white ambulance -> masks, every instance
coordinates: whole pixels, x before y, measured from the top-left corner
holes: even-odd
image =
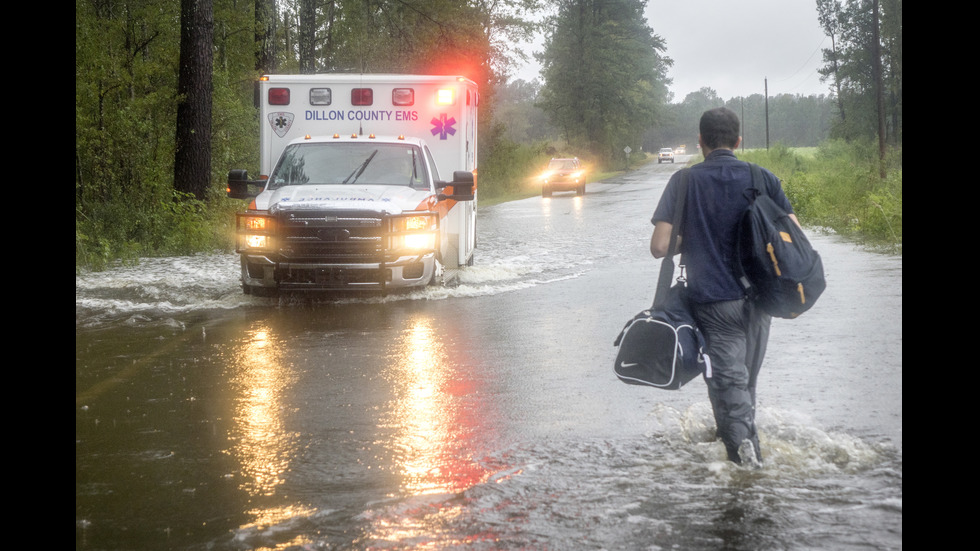
[[[270,75],[262,78],[258,87],[261,132],[261,177],[252,181],[244,170],[231,170],[228,181],[228,197],[252,200],[246,212],[236,215],[236,249],[241,257],[241,276],[244,293],[273,296],[281,291],[386,290],[422,286],[447,280],[458,268],[471,264],[476,243],[477,174],[477,85],[468,79],[448,76],[331,74],[327,75]]]

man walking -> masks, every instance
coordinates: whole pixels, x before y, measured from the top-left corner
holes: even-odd
[[[748,206],[752,181],[749,164],[735,158],[734,151],[740,144],[739,121],[735,113],[727,108],[715,108],[703,113],[699,125],[699,141],[705,161],[690,167],[685,207],[679,230],[678,249],[682,254],[680,264],[685,265],[688,290],[694,315],[707,342],[707,350],[712,366],[712,377],[705,379],[717,427],[717,433],[724,443],[729,460],[740,464],[761,465],[762,457],[755,421],[756,383],[767,345],[771,318],[749,301],[733,270],[738,219]],[[652,218],[654,227],[649,249],[655,258],[663,258],[668,251],[680,172],[671,177]],[[799,224],[777,178],[771,172],[763,169],[766,193]]]

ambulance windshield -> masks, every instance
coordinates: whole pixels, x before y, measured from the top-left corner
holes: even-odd
[[[286,148],[270,179],[269,189],[293,185],[349,185],[353,184],[368,185],[399,185],[420,188],[426,187],[425,166],[420,150],[415,146],[407,144],[383,144],[367,142],[350,143],[346,142],[293,144]]]

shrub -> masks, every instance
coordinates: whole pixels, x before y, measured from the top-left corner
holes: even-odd
[[[900,148],[890,150],[885,163],[887,178],[881,179],[876,144],[868,142],[846,142],[842,140],[830,140],[821,145],[813,155],[798,155],[788,148],[778,145],[767,151],[756,150],[743,154],[742,158],[767,167],[782,180],[784,190],[802,224],[825,227],[847,237],[871,244],[901,249],[902,240],[902,177]]]

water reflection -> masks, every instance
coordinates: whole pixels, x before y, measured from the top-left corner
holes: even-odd
[[[444,533],[464,512],[465,500],[459,499],[464,491],[488,480],[490,469],[473,457],[478,430],[485,430],[486,413],[480,414],[478,379],[469,372],[465,357],[460,357],[452,336],[441,334],[429,317],[417,315],[408,319],[388,354],[388,382],[395,397],[383,422],[392,430],[392,438],[388,443],[401,479],[401,495],[397,503],[365,516],[373,520],[364,540],[376,548],[409,546],[416,547],[450,536]]]
[[[467,414],[461,403],[472,391],[473,381],[459,372],[459,366],[451,359],[444,343],[433,327],[430,319],[423,316],[416,316],[408,322],[397,343],[389,378],[397,397],[390,411],[390,425],[398,428],[392,445],[403,477],[402,489],[410,495],[460,492],[484,480],[488,472],[468,456],[466,443],[475,427],[475,420]]]
[[[282,361],[283,344],[275,338],[266,326],[257,326],[247,333],[249,339],[244,344],[236,365],[237,373],[232,382],[237,388],[233,438],[237,439],[232,452],[240,464],[241,480],[238,486],[253,499],[273,496],[284,481],[283,477],[295,452],[298,434],[287,431],[282,417],[284,394],[295,382],[295,375]],[[276,524],[298,513],[294,510],[275,507],[270,509],[256,509],[249,511],[257,525]]]
[[[540,203],[541,207],[541,214],[547,217],[553,214],[573,214],[576,220],[581,220],[584,204],[584,196],[575,195],[571,197],[543,198]]]

